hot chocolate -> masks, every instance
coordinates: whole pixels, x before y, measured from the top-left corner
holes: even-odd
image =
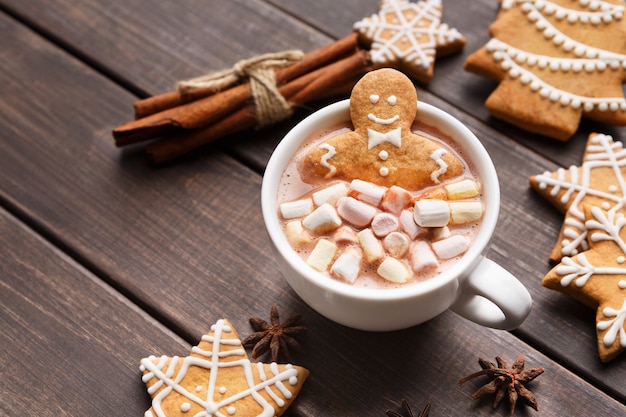
[[[358,179],[348,181],[303,175],[306,155],[333,137],[352,131],[350,123],[346,122],[321,131],[306,140],[291,160],[282,175],[277,200],[281,225],[292,247],[312,268],[327,273],[329,277],[357,286],[371,288],[394,288],[428,279],[448,268],[467,250],[477,232],[482,212],[480,181],[454,141],[433,127],[415,121],[411,128],[412,132],[429,139],[462,162],[462,171],[458,176],[441,183],[416,190],[408,190],[395,185],[388,187]]]

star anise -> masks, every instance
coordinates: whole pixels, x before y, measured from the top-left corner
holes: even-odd
[[[277,362],[281,354],[287,360],[291,361],[289,349],[300,349],[300,345],[294,337],[301,334],[307,330],[306,326],[298,325],[302,315],[297,314],[293,315],[281,323],[279,317],[278,309],[276,305],[272,305],[270,313],[270,323],[257,317],[253,317],[249,319],[250,324],[255,332],[246,338],[242,342],[244,346],[253,348],[251,354],[252,358],[256,359],[262,356],[269,351],[271,354],[272,361]]]
[[[401,403],[402,403],[402,407],[404,411],[404,416],[395,411],[388,409],[386,413],[388,417],[415,417],[407,401],[403,399]],[[428,417],[430,409],[430,402],[428,402],[417,417]]]
[[[473,399],[478,399],[488,395],[494,394],[493,408],[497,408],[503,398],[507,395],[510,405],[510,413],[513,414],[518,398],[520,398],[527,404],[538,411],[538,403],[534,395],[525,385],[544,372],[544,367],[534,368],[524,371],[525,360],[524,355],[520,355],[515,361],[510,369],[506,362],[499,356],[496,357],[497,365],[489,361],[479,358],[479,364],[483,369],[460,380],[458,384],[463,384],[469,380],[482,375],[487,375],[492,380],[477,390],[472,396]]]

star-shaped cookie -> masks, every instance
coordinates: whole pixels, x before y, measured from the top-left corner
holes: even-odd
[[[568,140],[577,130],[582,117],[606,123],[626,125],[626,102],[622,85],[626,79],[626,29],[625,6],[622,0],[501,0],[501,7],[496,20],[489,28],[492,39],[483,47],[469,56],[465,66],[467,70],[498,81],[499,85],[486,100],[485,105],[492,115],[526,130],[564,141]]]
[[[580,253],[573,257],[566,257],[544,277],[542,284],[546,287],[568,294],[593,308],[597,308],[596,323],[599,357],[604,362],[609,361],[626,348],[626,227],[626,219],[621,211],[613,210],[605,211],[595,206],[585,206],[586,224],[590,249]]]
[[[530,185],[559,209],[566,214],[559,238],[550,255],[550,259],[557,262],[561,260],[562,256],[572,256],[583,250],[588,249],[584,212],[584,205],[596,206],[606,210],[624,210],[626,191],[626,153],[621,142],[613,140],[612,136],[597,133],[593,133],[589,137],[582,165],[578,167],[561,168],[554,172],[546,172],[529,178]]]
[[[441,22],[442,10],[441,0],[425,0],[414,3],[404,0],[382,0],[379,12],[354,24],[354,30],[359,33],[360,41],[371,49],[371,57],[373,64],[377,67],[392,67],[400,69],[422,83],[429,83],[432,77],[435,57],[449,55],[462,49],[465,43],[465,38],[456,30]]]
[[[308,371],[300,366],[258,363],[251,363],[234,328],[227,320],[219,320],[187,357],[150,356],[141,360],[140,368],[144,374],[142,378],[152,399],[152,407],[145,413],[145,417],[195,416],[202,417],[241,417],[260,416],[267,417],[280,416],[294,400],[308,375]]]

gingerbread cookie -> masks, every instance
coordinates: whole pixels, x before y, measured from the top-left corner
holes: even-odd
[[[577,130],[582,117],[611,124],[626,125],[626,101],[622,84],[626,81],[626,23],[624,2],[620,0],[501,0],[501,8],[496,21],[489,28],[492,39],[482,48],[468,57],[466,63],[466,70],[499,81],[499,85],[484,103],[492,115],[526,130],[564,141],[568,140]]]
[[[360,41],[371,49],[371,58],[374,65],[378,67],[390,67],[399,68],[422,83],[429,83],[432,77],[435,57],[448,55],[460,51],[465,43],[465,38],[456,30],[441,22],[442,9],[441,0],[425,0],[414,3],[404,0],[382,0],[379,12],[354,24],[354,30],[358,32]]]
[[[530,185],[559,209],[566,214],[559,238],[550,255],[550,259],[557,262],[561,260],[562,256],[572,256],[581,251],[588,249],[587,240],[587,233],[583,208],[586,205],[596,206],[608,210],[618,211],[624,209],[624,198],[626,194],[626,153],[621,142],[615,141],[610,135],[598,134],[590,134],[582,164],[578,167],[561,168],[554,172],[546,172],[529,178]]]
[[[606,211],[596,206],[585,206],[585,224],[588,231],[589,250],[580,253],[573,257],[566,257],[544,277],[542,283],[545,287],[565,293],[596,309],[596,326],[599,356],[603,362],[608,362],[626,348],[626,227],[626,219],[622,211],[614,207]]]
[[[305,156],[301,169],[301,176],[305,182],[315,182],[316,178],[335,179],[349,181],[357,179],[388,187],[395,185],[411,191],[420,190],[428,186],[437,185],[448,179],[454,178],[462,174],[464,168],[458,158],[432,140],[412,132],[411,127],[416,115],[417,107],[417,93],[410,79],[397,70],[386,68],[373,71],[367,74],[355,85],[350,98],[350,113],[354,131],[332,137]]]
[[[258,363],[251,363],[233,326],[227,320],[219,320],[187,357],[150,356],[141,360],[142,377],[152,398],[152,407],[145,413],[145,417],[198,416],[230,416],[237,417],[264,416],[268,417],[279,416],[287,409],[299,392],[308,374],[307,370],[299,366]]]

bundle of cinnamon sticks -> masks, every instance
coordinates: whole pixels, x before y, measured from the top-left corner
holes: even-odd
[[[258,123],[249,83],[245,81],[220,91],[198,88],[189,92],[173,91],[134,102],[135,119],[113,129],[115,145],[119,147],[151,140],[145,149],[151,160],[158,164],[170,161],[215,140],[240,131],[257,127]],[[356,32],[319,49],[304,54],[303,59],[283,68],[275,69],[276,89],[292,107],[348,93],[356,82],[372,67],[368,51],[359,49]]]

